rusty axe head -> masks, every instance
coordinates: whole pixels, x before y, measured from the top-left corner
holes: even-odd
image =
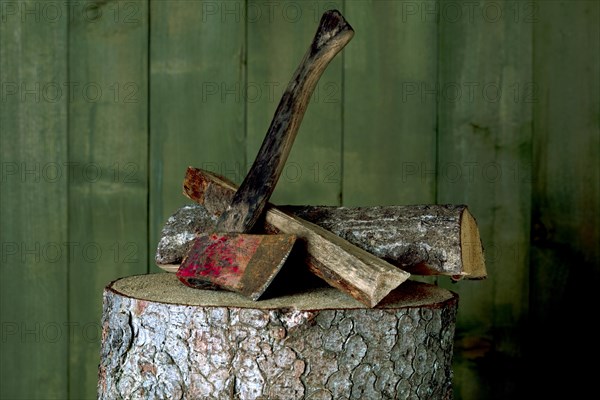
[[[309,48],[283,94],[261,147],[253,164],[226,211],[219,218],[214,233],[198,236],[176,274],[185,285],[201,288],[215,286],[241,293],[255,300],[259,298],[281,268],[290,252],[295,240],[294,235],[249,235],[244,233],[250,231],[262,213],[281,174],[314,89],[320,77],[330,62],[352,38],[353,30],[337,9],[324,12],[314,38]]]

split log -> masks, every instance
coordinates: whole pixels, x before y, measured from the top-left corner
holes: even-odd
[[[173,274],[162,273],[124,278],[109,284],[104,292],[103,327],[98,389],[98,399],[156,399],[163,398],[202,399],[357,399],[398,398],[451,399],[451,364],[457,302],[456,294],[436,286],[408,281],[391,293],[377,308],[371,309],[333,288],[318,288],[255,302],[232,292],[196,290],[181,285]]]
[[[266,217],[266,223],[281,232],[296,235],[300,242],[304,242],[303,254],[305,258],[305,262],[310,271],[331,285],[349,294],[356,299],[371,307],[376,305],[393,290],[409,278],[409,274],[326,230],[312,223],[293,217],[279,210],[271,208]]]
[[[351,208],[339,207],[309,207],[295,206],[277,207],[269,205],[267,209],[265,229],[274,232],[296,233],[287,226],[278,224],[288,221],[296,225],[303,221],[309,221],[336,234],[351,243],[413,274],[426,275],[449,275],[456,279],[465,278],[476,279],[487,277],[481,242],[476,222],[465,205],[424,205]],[[187,251],[194,232],[200,232],[220,214],[233,196],[235,185],[226,179],[209,172],[189,167],[184,184],[184,194],[204,207],[187,206],[177,211],[166,224],[157,250],[156,261],[161,268],[171,272],[175,271]]]

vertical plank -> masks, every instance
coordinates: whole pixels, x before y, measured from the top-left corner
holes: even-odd
[[[599,119],[600,67],[600,3],[592,1],[539,1],[540,23],[536,25],[534,33],[534,73],[539,92],[539,102],[534,104],[534,169],[536,177],[533,183],[531,298],[534,355],[544,366],[542,373],[553,381],[564,381],[560,372],[554,369],[550,365],[568,365],[590,351],[587,347],[595,340],[593,332],[576,327],[589,319],[589,304],[597,304],[596,287],[600,277],[600,135]],[[578,386],[569,385],[553,393],[554,397],[567,394],[571,397],[577,397]],[[558,340],[573,345],[549,353],[547,349]],[[592,371],[582,371],[582,382],[585,376],[594,379]],[[558,324],[557,318],[565,319]]]
[[[309,46],[324,11],[334,8],[342,10],[342,1],[320,1],[302,2],[292,1],[270,2],[249,0],[247,8],[248,34],[248,72],[245,99],[247,106],[247,162],[244,172],[250,167],[261,144],[282,94],[299,63]],[[331,63],[321,78],[310,102],[290,155],[272,198],[273,202],[283,204],[339,204],[341,188],[342,76],[342,55],[338,55]],[[351,41],[347,48],[354,46]]]
[[[436,133],[436,96],[429,94],[437,85],[437,3],[433,1],[408,2],[404,1],[354,1],[346,3],[347,14],[357,33],[353,42],[345,55],[344,76],[344,158],[343,195],[344,205],[371,205],[433,203],[435,199]]]
[[[147,272],[147,151],[148,147],[147,106],[147,72],[148,22],[147,1],[136,1],[99,3],[94,1],[84,2],[77,0],[71,4],[69,44],[69,78],[71,85],[71,95],[69,105],[69,160],[70,164],[69,207],[69,242],[71,246],[69,273],[69,314],[72,334],[70,338],[70,398],[94,398],[96,391],[101,333],[102,289],[109,282],[119,277]]]
[[[0,113],[0,262],[0,312],[2,336],[0,366],[0,398],[20,399],[47,398],[67,398],[67,358],[68,344],[66,283],[68,258],[63,245],[67,240],[67,180],[63,169],[67,159],[67,98],[61,90],[67,79],[67,8],[62,2],[54,4],[53,15],[45,16],[40,12],[41,3],[36,1],[0,2],[0,80],[2,87]]]
[[[531,72],[532,28],[536,15],[532,3],[509,1],[484,1],[475,3],[466,1],[440,5],[438,112],[439,126],[437,181],[439,203],[467,203],[477,220],[485,249],[489,278],[482,282],[461,282],[452,287],[461,297],[457,338],[455,391],[458,398],[502,398],[513,397],[512,391],[523,372],[515,361],[521,354],[524,324],[528,311],[528,260],[531,184],[531,107],[536,98]],[[503,378],[502,384],[495,378],[500,372]]]
[[[153,261],[161,230],[166,220],[175,210],[189,201],[182,195],[182,183],[186,168],[191,165],[218,172],[238,181],[238,171],[244,163],[245,151],[245,106],[241,94],[245,84],[245,29],[243,1],[156,1],[151,3],[150,74],[150,171],[151,175],[150,194],[150,256]]]

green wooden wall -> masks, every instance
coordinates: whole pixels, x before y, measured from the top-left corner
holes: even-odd
[[[436,282],[460,293],[455,359],[455,397],[459,399],[510,398],[531,383],[528,367],[540,368],[548,382],[559,382],[564,371],[551,365],[571,362],[572,346],[557,346],[556,342],[592,343],[592,332],[571,327],[586,317],[587,303],[600,277],[600,78],[600,3],[595,1],[433,1],[263,1],[137,0],[109,1],[0,0],[0,260],[1,341],[0,390],[1,399],[37,399],[94,398],[97,375],[102,289],[109,281],[125,275],[158,271],[152,262],[163,221],[185,201],[180,186],[187,165],[215,170],[240,183],[259,146],[279,98],[311,38],[322,11],[338,7],[357,31],[354,39],[329,68],[318,85],[273,200],[279,203],[349,205],[467,203],[477,218],[484,243],[490,277],[487,281],[452,284],[442,277]],[[549,393],[560,393],[553,384]]]

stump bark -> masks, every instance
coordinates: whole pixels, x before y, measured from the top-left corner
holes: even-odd
[[[315,288],[257,302],[253,302],[235,293],[192,289],[180,284],[174,274],[163,273],[123,278],[108,285],[104,291],[103,330],[98,390],[99,399],[310,399],[451,399],[451,366],[457,299],[454,293],[432,285],[409,281],[394,291],[373,310],[331,287]]]

